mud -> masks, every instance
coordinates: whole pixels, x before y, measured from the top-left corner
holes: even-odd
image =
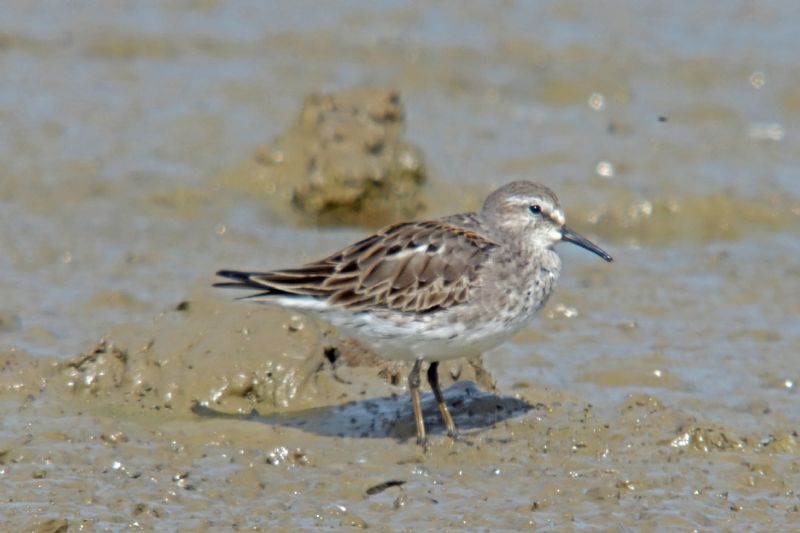
[[[0,19],[0,251],[0,530],[50,531],[409,530],[792,531],[800,518],[800,416],[797,408],[800,355],[800,199],[797,125],[800,112],[793,3],[729,7],[572,2],[503,6],[460,3],[348,6],[335,12],[305,5],[168,1],[147,5],[10,1]],[[558,192],[571,226],[596,240],[616,258],[609,266],[580,250],[560,247],[566,268],[556,294],[532,326],[477,361],[456,361],[443,372],[446,397],[464,438],[446,439],[430,392],[422,397],[432,444],[427,454],[416,447],[403,366],[383,362],[319,323],[278,310],[239,302],[210,287],[216,269],[275,269],[317,258],[363,236],[363,230],[327,224],[337,221],[366,225],[477,208],[486,191],[517,177],[541,180]],[[378,173],[404,183],[397,211],[375,188]],[[428,180],[397,178],[408,153],[423,169]],[[341,179],[372,196],[331,197]],[[317,182],[307,166],[312,157],[331,163]]]
[[[261,195],[280,212],[290,205],[295,208],[294,217],[287,216],[288,221],[309,225],[326,225],[347,224],[375,227],[418,216],[424,208],[421,189],[427,178],[421,152],[403,139],[405,112],[397,90],[357,88],[330,94],[313,94],[307,97],[295,123],[274,142],[257,149],[253,159],[222,175],[221,185],[225,187],[238,186],[255,195]]]
[[[34,381],[44,380],[57,396],[122,404],[132,402],[141,408],[186,413],[198,406],[212,406],[230,413],[250,413],[255,409],[265,409],[273,413],[292,412],[328,404],[333,397],[338,402],[386,389],[382,385],[393,385],[395,395],[402,393],[411,364],[382,361],[352,340],[340,338],[331,328],[298,315],[289,315],[277,309],[249,309],[244,313],[232,312],[216,298],[198,297],[181,302],[173,311],[160,314],[153,323],[138,330],[128,325],[112,331],[84,353],[59,362],[51,375],[35,372]],[[492,391],[496,387],[481,359],[443,364],[440,371],[449,384],[461,378],[473,381]],[[354,386],[353,379],[375,382]]]

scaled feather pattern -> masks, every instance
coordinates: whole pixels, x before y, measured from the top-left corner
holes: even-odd
[[[240,288],[260,291],[246,298],[262,298],[272,296],[287,296],[308,297],[325,300],[330,304],[357,311],[373,308],[383,308],[410,313],[425,313],[448,308],[469,301],[470,292],[477,280],[477,273],[498,244],[470,228],[472,220],[460,214],[458,220],[447,220],[403,223],[392,225],[324,259],[293,269],[260,272],[221,271],[217,274],[235,281],[215,284],[219,287]]]

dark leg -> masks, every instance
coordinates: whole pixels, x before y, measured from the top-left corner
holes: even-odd
[[[420,401],[420,372],[422,363],[422,359],[418,358],[415,362],[414,366],[408,378],[409,389],[411,396],[413,412],[416,424],[417,434],[417,443],[422,446],[427,446],[427,441]]]
[[[438,378],[438,362],[432,362],[429,367],[427,373],[428,381],[435,396],[442,420],[447,430],[448,435],[455,440],[458,435],[456,427],[448,409],[439,385]]]

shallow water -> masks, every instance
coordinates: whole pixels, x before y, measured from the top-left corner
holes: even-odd
[[[800,378],[800,185],[797,126],[800,118],[798,10],[792,1],[723,6],[572,2],[497,4],[348,3],[336,11],[307,3],[169,1],[153,4],[8,2],[0,19],[0,272],[1,403],[0,476],[4,522],[17,526],[68,523],[70,530],[280,528],[469,529],[785,529],[799,518],[798,385]],[[428,216],[472,208],[497,184],[521,177],[543,181],[558,193],[572,227],[592,237],[616,257],[611,266],[580,250],[560,247],[566,267],[557,293],[531,328],[483,357],[497,389],[464,369],[462,382],[447,391],[467,438],[452,445],[444,440],[426,395],[435,443],[427,456],[415,449],[403,386],[387,384],[368,364],[313,372],[327,339],[312,322],[235,302],[209,288],[217,268],[272,268],[314,258],[362,236],[366,229],[314,229],[287,218],[274,199],[242,177],[257,149],[292,124],[305,94],[361,84],[398,88],[406,108],[407,138],[423,150],[429,173]],[[122,349],[102,348],[99,373],[57,364],[87,350],[103,335]],[[406,482],[372,495],[366,489],[389,480]],[[218,412],[191,412],[196,399]],[[295,371],[312,377],[298,386]],[[172,310],[188,299],[188,313]]]

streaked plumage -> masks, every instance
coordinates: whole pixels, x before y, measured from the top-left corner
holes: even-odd
[[[497,244],[477,233],[440,221],[427,221],[392,225],[357,243],[324,259],[298,268],[261,273],[247,273],[223,271],[218,274],[238,281],[231,283],[223,283],[218,286],[264,290],[251,297],[261,298],[279,295],[323,299],[329,305],[337,306],[356,312],[378,307],[402,312],[427,313],[465,303],[480,267]]]
[[[264,272],[218,271],[218,275],[232,280],[214,286],[254,290],[245,298],[306,312],[330,323],[370,346],[380,357],[414,360],[417,377],[422,360],[432,362],[433,375],[438,361],[456,357],[474,356],[499,344],[526,325],[553,292],[562,265],[552,246],[560,240],[569,240],[611,261],[609,255],[564,226],[564,215],[553,192],[545,186],[529,182],[512,182],[490,194],[479,213],[464,213],[429,221],[394,224],[326,258],[296,268]],[[456,432],[442,401],[438,402],[449,431]],[[437,400],[441,400],[437,382],[428,372]],[[421,416],[417,416],[419,440],[424,440]]]

